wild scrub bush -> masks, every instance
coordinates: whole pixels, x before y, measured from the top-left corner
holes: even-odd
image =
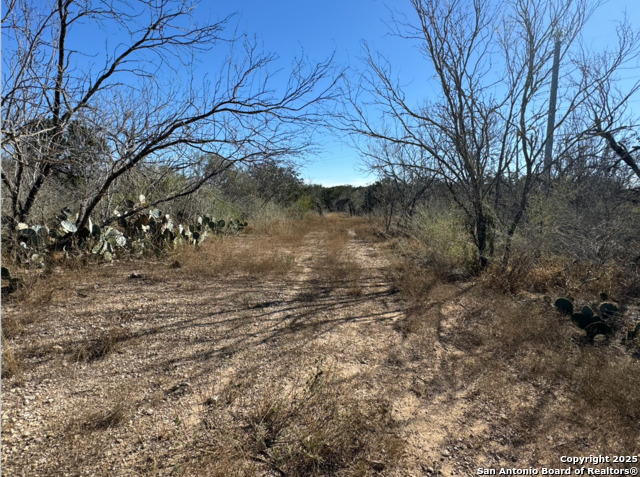
[[[409,223],[407,233],[412,240],[410,249],[406,251],[420,262],[431,267],[439,273],[446,276],[463,274],[469,273],[476,261],[474,245],[464,224],[463,218],[458,211],[446,206],[435,206],[429,204],[417,210]]]
[[[510,288],[529,288],[533,291],[545,292],[555,288],[559,288],[616,294],[632,297],[639,287],[634,279],[633,267],[640,247],[640,208],[624,197],[623,191],[616,189],[614,184],[595,178],[579,182],[557,181],[549,191],[541,191],[532,196],[526,219],[514,237],[513,253],[506,273],[513,274],[514,270],[522,269],[524,260],[527,273],[521,273],[517,283]]]

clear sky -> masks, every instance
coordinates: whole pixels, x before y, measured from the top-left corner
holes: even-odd
[[[369,45],[390,59],[395,73],[415,92],[420,87],[421,77],[428,73],[426,64],[415,49],[407,41],[388,35],[389,29],[384,23],[390,20],[389,7],[411,14],[409,1],[355,0],[269,0],[235,0],[230,8],[239,14],[237,23],[241,31],[257,35],[266,50],[276,52],[284,61],[288,60],[303,49],[311,59],[320,59],[335,51],[337,61],[356,70],[361,68],[362,41],[366,40]],[[314,157],[301,170],[303,178],[308,181],[329,186],[347,183],[361,186],[376,179],[360,171],[358,152],[334,135],[322,136],[320,141],[323,151]],[[604,43],[615,41],[615,22],[621,19],[625,10],[634,27],[640,28],[640,0],[610,0],[591,20],[584,32],[586,43],[597,49]],[[630,71],[629,76],[640,78],[640,71]]]
[[[390,60],[394,72],[409,89],[409,95],[417,98],[428,97],[429,91],[425,86],[425,80],[431,76],[428,65],[410,42],[389,34],[390,8],[404,12],[412,19],[410,0],[237,0],[225,2],[209,0],[201,0],[195,15],[200,19],[221,19],[232,13],[236,13],[228,28],[256,37],[263,51],[278,54],[283,70],[302,52],[312,61],[321,61],[334,53],[337,67],[349,67],[353,75],[363,67],[361,60],[363,40]],[[358,152],[336,133],[327,133],[315,138],[321,152],[308,158],[308,162],[300,169],[302,177],[308,182],[329,186],[343,184],[365,185],[376,179],[362,171]],[[640,0],[609,0],[591,20],[584,33],[586,44],[597,50],[604,44],[615,41],[615,21],[621,20],[624,10],[636,28],[640,30]],[[95,32],[80,29],[77,34],[83,43],[82,48],[88,47]],[[95,43],[95,56],[85,55],[85,61],[100,58],[99,51],[105,43]],[[628,71],[627,78],[640,79],[640,71]],[[33,0],[33,5],[46,5],[49,0]],[[640,108],[640,101],[635,97],[633,107]],[[215,69],[206,59],[200,64]]]
[[[266,51],[275,51],[284,61],[303,51],[312,59],[321,59],[335,52],[337,63],[356,70],[361,67],[362,41],[365,40],[372,46],[393,55],[398,61],[398,69],[411,64],[407,71],[408,75],[415,75],[415,60],[419,60],[419,55],[400,40],[389,35],[384,22],[389,19],[389,7],[382,0],[335,0],[313,1],[279,0],[266,1],[254,0],[236,0],[232,5],[239,15],[238,24],[243,31],[254,33],[259,37]],[[300,171],[305,181],[328,186],[344,184],[363,185],[373,182],[376,178],[360,171],[358,152],[339,136],[328,134],[320,139],[321,153],[308,157],[308,162]],[[396,8],[401,2],[395,0]]]
[[[238,24],[241,30],[257,35],[266,51],[274,51],[285,61],[302,51],[312,59],[319,60],[335,52],[337,63],[355,70],[361,68],[362,43],[364,39],[372,46],[392,55],[400,70],[406,69],[409,76],[416,76],[415,60],[419,60],[420,56],[402,41],[388,34],[389,28],[383,23],[390,18],[388,5],[380,0],[310,0],[306,1],[284,0],[263,1],[259,0],[235,0],[232,8],[239,13]],[[317,183],[328,186],[344,184],[363,185],[375,181],[374,177],[360,171],[358,152],[339,136],[327,133],[319,142],[323,152],[308,158],[308,162],[301,170],[302,177],[308,182]],[[402,2],[396,1],[395,9]]]

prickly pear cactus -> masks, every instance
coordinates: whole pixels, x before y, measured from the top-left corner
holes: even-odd
[[[595,315],[591,307],[587,306],[584,306],[581,311],[581,314],[587,317],[588,317],[592,318]]]
[[[603,303],[598,307],[595,305],[592,307],[587,305],[582,307],[580,312],[574,313],[572,300],[568,298],[558,298],[555,303],[556,307],[561,313],[571,315],[571,319],[575,324],[586,332],[587,338],[592,343],[596,335],[605,335],[609,336],[613,334],[615,324],[611,320],[620,314],[620,309],[614,304],[609,302]],[[640,323],[634,331],[628,333],[627,339],[632,339],[630,335],[640,333]],[[593,308],[598,308],[601,315],[596,315]]]
[[[589,316],[582,313],[574,313],[571,317],[572,321],[578,325],[581,329],[585,329],[593,324],[601,321],[599,316],[593,315]]]
[[[611,326],[602,321],[596,321],[586,327],[585,330],[587,337],[590,342],[593,342],[595,336],[600,335],[605,335],[605,336],[613,334],[613,330]]]
[[[619,309],[615,304],[607,302],[601,304],[599,308],[600,312],[600,313],[605,319],[614,317],[618,312],[619,314]]]
[[[23,283],[21,279],[12,277],[9,269],[3,266],[1,269],[1,281],[2,279],[1,294],[3,295],[10,294],[16,291]]]
[[[627,331],[626,341],[629,342],[633,341],[640,337],[640,322],[638,322],[632,331]]]
[[[112,260],[121,249],[138,256],[149,250],[159,254],[168,247],[183,244],[200,245],[209,234],[233,233],[240,230],[248,224],[236,219],[231,219],[227,222],[205,215],[201,216],[192,224],[182,224],[175,221],[168,214],[164,215],[160,209],[149,209],[143,213],[144,207],[150,207],[145,197],[140,195],[137,203],[133,197],[121,200],[113,212],[112,223],[103,229],[90,220],[79,230],[77,224],[79,213],[74,213],[68,208],[64,208],[55,218],[50,221],[51,227],[21,223],[15,227],[22,256],[25,263],[42,264],[47,253],[63,240],[73,239],[73,246],[101,256],[106,260]],[[3,241],[9,239],[9,234],[3,234]]]
[[[569,315],[573,314],[574,308],[573,304],[569,299],[565,298],[559,298],[555,301],[554,305],[558,310],[560,312],[563,314]]]

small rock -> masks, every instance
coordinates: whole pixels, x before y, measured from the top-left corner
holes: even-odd
[[[450,452],[446,449],[442,451],[441,455],[445,457],[449,457],[450,456]]]
[[[430,474],[434,473],[434,471],[433,466],[432,468],[431,466],[427,468],[427,473],[431,473]]]

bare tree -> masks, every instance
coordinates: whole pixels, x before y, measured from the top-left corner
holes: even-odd
[[[594,80],[603,81],[611,77],[617,68],[636,51],[637,41],[621,42],[618,51],[611,55],[597,77],[587,77],[579,66],[580,62],[570,56],[582,27],[601,2],[584,0],[512,0],[500,3],[487,0],[460,1],[411,0],[417,21],[395,16],[393,26],[397,35],[417,43],[433,74],[433,80],[427,82],[433,95],[427,102],[410,101],[392,75],[390,62],[367,50],[367,72],[360,83],[350,90],[345,126],[352,133],[371,139],[418,149],[434,160],[429,166],[418,163],[405,165],[434,172],[446,183],[456,203],[466,214],[478,253],[480,269],[487,265],[492,251],[490,242],[492,206],[497,208],[502,200],[502,188],[510,184],[520,198],[509,209],[507,220],[507,243],[503,258],[504,267],[509,259],[511,239],[525,213],[530,192],[540,183],[539,177],[551,167],[543,161],[547,132],[546,123],[552,59],[556,42],[561,34],[560,60],[570,67],[563,70],[558,97],[560,108],[551,132],[566,131],[566,126],[577,116],[584,117],[584,107],[596,88]],[[557,144],[569,151],[584,130],[563,137]],[[555,157],[563,157],[563,150],[555,147]]]
[[[350,105],[353,112],[347,126],[351,131],[372,138],[412,147],[433,158],[433,164],[426,168],[439,175],[449,188],[459,206],[463,209],[473,225],[471,230],[483,268],[488,262],[486,199],[493,188],[497,177],[506,170],[507,162],[504,152],[495,150],[505,132],[499,130],[501,108],[506,104],[506,98],[496,100],[491,67],[491,42],[494,22],[497,14],[489,1],[475,0],[468,9],[468,2],[445,2],[412,0],[412,5],[417,15],[418,27],[404,19],[395,19],[396,33],[405,38],[419,41],[421,51],[434,73],[433,89],[436,93],[432,101],[414,105],[407,99],[398,82],[392,78],[390,63],[368,51],[369,72],[359,87],[371,94],[371,104],[364,105],[357,96],[352,96]],[[374,107],[381,111],[386,124],[371,120],[368,112]],[[424,168],[423,164],[414,164],[409,167]]]
[[[640,118],[629,110],[629,100],[635,96],[640,90],[640,80],[636,80],[628,85],[625,89],[621,89],[610,77],[603,78],[601,72],[611,60],[604,54],[598,61],[582,64],[586,76],[592,79],[595,85],[595,93],[589,99],[588,103],[589,113],[587,117],[587,134],[602,138],[607,145],[614,152],[618,159],[607,167],[616,169],[622,161],[635,178],[636,184],[640,179],[640,159],[637,152],[640,148],[640,142],[636,132],[640,126]],[[639,35],[632,32],[627,24],[621,24],[618,29],[618,35],[621,43],[627,44],[638,53]],[[636,55],[636,61],[633,66],[635,71],[640,65],[640,61]],[[628,145],[629,141],[634,141],[633,136],[635,132],[636,146]],[[614,58],[618,62],[623,63],[624,58]]]
[[[139,207],[148,207],[191,194],[220,172],[234,163],[275,159],[302,153],[311,142],[306,126],[321,121],[319,107],[333,97],[333,88],[339,76],[333,72],[332,59],[312,65],[301,59],[293,63],[288,80],[281,88],[269,72],[277,57],[259,52],[253,40],[223,37],[231,17],[198,26],[194,15],[196,4],[185,0],[135,0],[116,2],[97,0],[55,0],[48,11],[36,8],[28,0],[16,0],[3,18],[2,154],[3,162],[2,181],[11,202],[9,221],[14,224],[28,220],[41,188],[65,164],[77,159],[63,140],[72,124],[80,124],[109,149],[107,157],[93,168],[95,176],[80,203],[77,226],[80,230],[116,184],[133,171],[146,175],[151,186],[173,172],[185,178],[175,188]],[[105,47],[104,56],[87,58],[72,39],[75,27],[102,29],[129,39],[126,43]],[[198,59],[222,45],[228,58],[221,64],[217,79],[201,78],[202,84],[196,87]],[[206,167],[211,154],[224,158],[221,168]]]
[[[417,206],[426,195],[435,179],[433,171],[432,158],[420,149],[405,146],[401,144],[371,141],[366,151],[363,151],[365,168],[379,176],[381,199],[385,205],[384,209],[386,229],[389,233],[394,215],[398,213],[402,223],[406,224],[413,215]]]

